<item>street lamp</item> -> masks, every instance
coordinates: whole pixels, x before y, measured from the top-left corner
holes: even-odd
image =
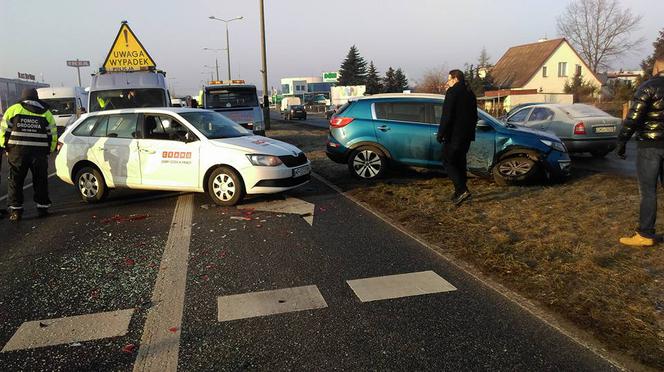
[[[260,0],[259,7],[260,5],[260,25],[261,47],[262,63],[263,91],[263,112],[265,129],[269,130],[271,126],[270,124],[269,101],[267,86],[268,74],[267,70],[266,49],[265,25],[264,14],[264,0]]]
[[[219,69],[218,60],[216,56],[215,59],[215,64],[217,80],[219,81]],[[209,48],[206,47],[202,49],[206,51],[211,51],[215,52],[227,50],[228,49],[225,49]]]
[[[212,20],[216,20],[224,22],[226,27],[226,49],[227,53],[228,73],[228,80],[231,80],[231,64],[230,57],[229,36],[228,23],[229,23],[236,20],[242,20],[244,16],[241,16],[226,20],[218,18],[214,16],[209,16],[208,18]]]
[[[211,71],[209,71],[210,77],[210,81],[213,81],[214,79],[213,72]],[[207,75],[208,72],[201,72],[201,74],[203,74]],[[210,66],[204,65],[206,66],[202,66],[205,67],[210,68]]]

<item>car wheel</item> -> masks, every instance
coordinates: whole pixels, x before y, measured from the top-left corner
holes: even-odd
[[[514,156],[516,157],[511,157],[500,160],[492,169],[493,177],[496,183],[500,185],[510,185],[527,180],[534,176],[537,172],[538,165],[535,161],[525,156]]]
[[[385,155],[379,150],[372,147],[364,146],[352,151],[351,155],[348,160],[349,171],[354,177],[367,180],[379,178],[384,174],[387,163]]]
[[[611,151],[612,150],[608,150],[604,149],[605,150],[595,150],[591,151],[591,155],[595,158],[602,158],[609,154]]]
[[[233,169],[223,166],[214,170],[208,179],[208,193],[210,197],[216,204],[224,206],[232,206],[238,203],[244,196],[244,186],[238,174]]]
[[[78,171],[75,177],[75,187],[82,200],[87,203],[94,203],[99,202],[106,198],[108,194],[108,188],[102,175],[96,168],[87,166]]]

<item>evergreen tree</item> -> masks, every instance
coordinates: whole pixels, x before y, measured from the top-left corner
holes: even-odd
[[[464,75],[466,82],[467,86],[474,92],[476,96],[483,96],[485,89],[485,83],[484,79],[480,78],[479,73],[479,68],[477,68],[473,65],[466,64],[465,67]]]
[[[395,81],[395,92],[400,93],[404,91],[405,90],[409,90],[409,85],[408,80],[403,72],[401,68],[398,68],[395,73],[394,75]]]
[[[483,47],[480,53],[480,55],[478,59],[478,68],[486,68],[491,67],[490,58],[490,57],[487,52],[485,47]]]
[[[377,94],[382,92],[383,88],[381,80],[377,70],[374,65],[372,60],[367,71],[366,82],[366,94]]]
[[[654,66],[655,58],[664,58],[664,29],[662,29],[659,34],[659,37],[653,43],[654,50],[652,55],[645,59],[641,63],[641,68],[644,72],[644,74],[640,80],[639,83],[644,81],[652,77],[652,71]]]
[[[386,70],[385,76],[383,79],[383,92],[387,93],[391,93],[399,91],[398,90],[398,89],[395,77],[395,70],[390,66],[387,71]]]
[[[350,49],[339,70],[338,86],[343,86],[364,85],[366,81],[366,61],[360,55],[357,48],[354,44]]]
[[[571,81],[566,83],[564,87],[564,92],[567,94],[573,94],[573,99],[574,103],[583,102],[590,102],[597,89],[597,88],[590,83],[583,81],[582,77],[578,71],[577,71],[571,80]]]

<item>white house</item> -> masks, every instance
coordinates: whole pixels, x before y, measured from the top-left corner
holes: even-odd
[[[551,94],[562,94],[566,83],[570,82],[576,73],[580,74],[583,80],[599,88],[601,87],[601,82],[580,56],[564,38],[550,40],[541,40],[535,43],[511,47],[498,61],[491,71],[494,84],[500,88],[516,90],[520,89],[529,90],[535,89],[538,93]]]

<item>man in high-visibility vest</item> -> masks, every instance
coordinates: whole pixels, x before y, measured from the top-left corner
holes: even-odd
[[[8,205],[10,221],[18,221],[22,218],[23,206],[23,189],[24,181],[28,171],[32,174],[33,181],[34,197],[39,217],[44,217],[48,215],[48,209],[51,205],[48,193],[48,155],[56,150],[57,140],[57,130],[54,118],[45,102],[39,100],[36,89],[32,88],[23,90],[20,102],[8,108],[0,123],[0,145],[7,154],[9,166]]]

